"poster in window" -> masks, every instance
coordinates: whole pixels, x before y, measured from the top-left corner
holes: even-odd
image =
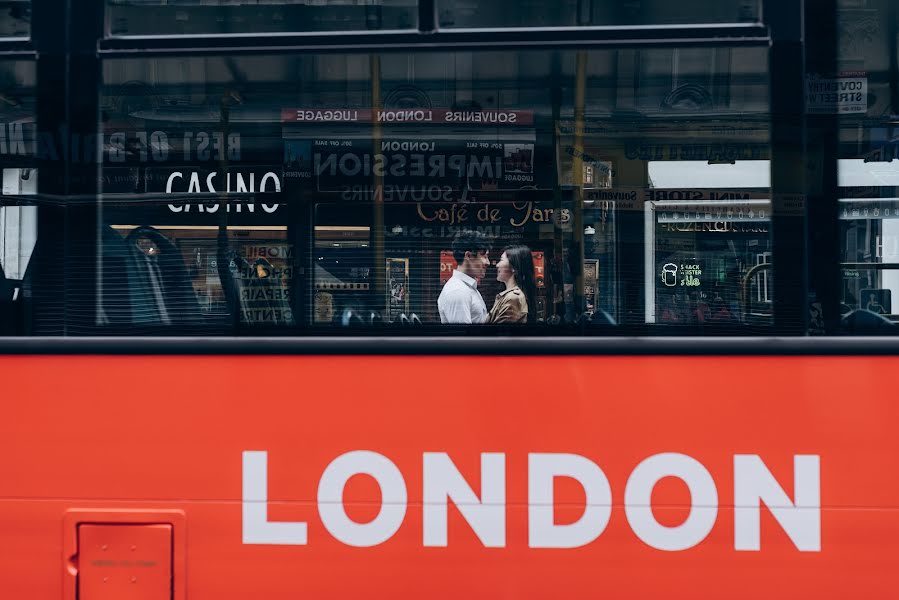
[[[537,308],[537,318],[538,322],[543,322],[546,318],[546,298],[543,296],[536,296]]]
[[[331,293],[323,291],[317,291],[314,296],[314,322],[318,324],[323,323],[331,323],[334,315],[333,298]]]
[[[586,259],[584,262],[584,294],[586,311],[591,315],[595,312],[598,299],[598,294],[597,290],[599,270],[599,259]]]
[[[862,289],[860,292],[860,307],[876,314],[892,314],[891,305],[891,289]]]
[[[538,251],[532,253],[535,271],[535,284],[538,289],[543,289],[545,286],[545,261],[543,252]]]
[[[402,313],[409,313],[410,309],[409,286],[409,258],[387,258],[387,313],[388,321],[392,322],[398,320]]]

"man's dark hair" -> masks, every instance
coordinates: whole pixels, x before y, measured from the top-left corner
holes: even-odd
[[[452,250],[454,258],[459,265],[463,263],[466,251],[475,254],[489,251],[492,246],[491,242],[488,236],[483,233],[472,230],[464,230],[457,233],[452,245]]]

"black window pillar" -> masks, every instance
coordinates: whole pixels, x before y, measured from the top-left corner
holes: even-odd
[[[764,19],[770,30],[771,44],[769,53],[771,178],[774,296],[774,322],[776,335],[805,335],[809,321],[807,308],[808,282],[806,276],[807,250],[803,200],[805,193],[805,154],[804,83],[805,79],[804,46],[803,0],[764,0]]]
[[[97,49],[102,30],[104,4],[102,0],[83,0],[61,3],[56,0],[33,0],[33,41],[37,54],[37,143],[38,193],[41,198],[38,237],[31,288],[30,333],[58,335],[70,335],[88,332],[97,321],[97,223],[98,159],[103,146],[98,136],[99,63]]]
[[[820,313],[820,319],[810,327],[810,333],[840,334],[841,272],[840,262],[841,246],[839,223],[838,188],[839,114],[810,114],[806,117],[807,123],[808,180],[807,186],[808,252],[809,298],[815,314]],[[816,0],[806,4],[806,70],[810,77],[834,78],[838,72],[838,58],[839,40],[837,24],[837,0]]]

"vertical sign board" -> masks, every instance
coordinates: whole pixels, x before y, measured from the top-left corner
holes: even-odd
[[[451,251],[444,250],[440,252],[440,284],[441,288],[448,282],[457,266],[457,263]]]
[[[867,112],[868,106],[868,82],[867,71],[845,71],[840,73],[835,77],[826,78],[814,75],[808,75],[806,79],[806,104],[807,112],[811,114],[863,114]]]
[[[389,323],[398,320],[401,314],[408,314],[410,310],[409,281],[409,258],[387,258],[386,262],[387,284],[387,315]]]
[[[584,259],[584,292],[585,304],[587,312],[592,314],[596,309],[598,298],[598,290],[597,290],[599,274],[599,259]]]

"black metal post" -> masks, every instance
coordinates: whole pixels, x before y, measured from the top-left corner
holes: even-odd
[[[802,335],[806,332],[808,320],[807,297],[807,253],[805,220],[802,207],[805,193],[805,147],[804,92],[805,72],[804,57],[803,0],[764,0],[764,18],[770,29],[772,40],[769,52],[771,174],[774,293],[774,325],[776,335]]]
[[[806,117],[808,131],[807,142],[809,180],[807,186],[808,256],[809,299],[816,314],[821,313],[820,324],[810,333],[834,335],[840,333],[841,270],[840,265],[841,244],[839,225],[838,191],[839,115],[835,114],[810,114]],[[838,71],[838,55],[837,0],[816,0],[806,4],[806,70],[809,77],[834,77]]]
[[[100,130],[98,117],[100,70],[97,48],[102,32],[104,4],[102,0],[81,0],[77,3],[61,3],[56,0],[33,0],[33,42],[37,53],[37,142],[38,194],[49,201],[41,205],[38,222],[38,246],[35,250],[31,291],[31,333],[69,335],[91,332],[99,320],[98,285],[97,205],[93,200],[98,192],[98,165],[103,146],[97,135]]]

